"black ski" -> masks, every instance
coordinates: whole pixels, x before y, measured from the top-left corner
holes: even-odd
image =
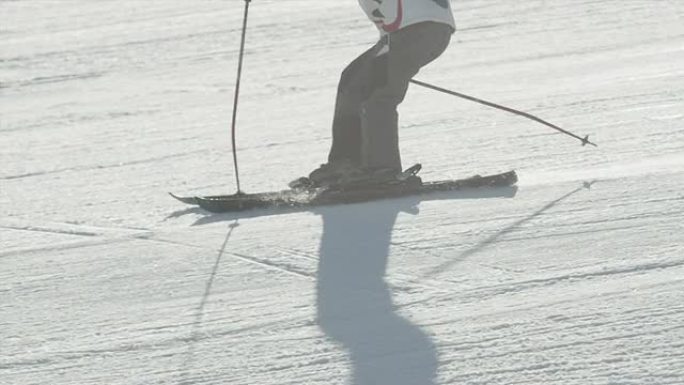
[[[186,204],[197,205],[208,211],[217,213],[228,212],[237,212],[255,209],[300,208],[351,203],[356,203],[393,198],[428,194],[437,192],[454,191],[498,187],[509,187],[515,185],[518,179],[515,171],[485,176],[478,175],[464,179],[423,182],[415,175],[420,169],[419,164],[404,172],[405,178],[392,183],[333,186],[308,189],[304,188],[290,189],[274,192],[193,197],[183,197],[170,194],[176,199]]]

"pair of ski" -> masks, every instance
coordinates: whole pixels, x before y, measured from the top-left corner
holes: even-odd
[[[429,194],[430,193],[514,186],[518,179],[517,174],[513,171],[485,176],[478,175],[464,179],[447,180],[428,182],[423,182],[417,175],[421,168],[419,163],[402,172],[395,180],[376,183],[369,181],[340,185],[332,185],[321,187],[316,187],[306,178],[301,178],[290,184],[290,189],[280,191],[250,194],[240,193],[231,195],[197,196],[182,197],[169,193],[172,197],[184,203],[198,206],[208,211],[216,213],[237,212],[258,209],[287,209],[312,207],[350,203],[357,203],[385,199]]]

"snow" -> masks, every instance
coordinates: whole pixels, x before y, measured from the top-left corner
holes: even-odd
[[[517,169],[521,179],[515,197],[487,197],[484,193],[401,199],[283,214],[214,215],[183,206],[166,195],[235,192],[229,130],[244,1],[64,1],[0,0],[0,323],[0,384],[684,384],[684,81],[684,3],[678,0],[506,1],[462,0],[453,3],[459,29],[448,51],[416,78],[532,113],[599,143],[595,149],[526,119],[414,86],[401,107],[401,144],[405,165],[423,162],[422,177],[429,180]],[[325,160],[336,83],[341,69],[375,40],[376,33],[354,1],[264,0],[251,2],[238,126],[238,149],[242,187],[249,192],[279,189]]]

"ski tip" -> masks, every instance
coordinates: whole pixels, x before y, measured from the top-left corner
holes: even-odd
[[[183,203],[188,204],[197,204],[197,198],[195,197],[184,197],[173,194],[175,193],[169,192],[168,193],[169,195],[175,199]]]

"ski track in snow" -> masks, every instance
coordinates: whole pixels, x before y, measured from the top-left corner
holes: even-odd
[[[0,385],[65,384],[684,384],[684,93],[684,4],[678,0],[504,1],[462,0],[452,3],[459,28],[448,51],[416,78],[529,112],[594,140],[600,147],[591,149],[533,122],[413,86],[401,108],[401,146],[405,164],[422,161],[425,180],[517,169],[520,187],[514,198],[486,198],[482,193],[403,199],[284,214],[210,215],[172,200],[165,193],[214,194],[234,191],[229,126],[244,2],[209,0],[190,5],[179,0],[66,1],[0,1],[0,308]],[[336,83],[341,69],[377,37],[355,2],[257,1],[251,3],[238,126],[238,150],[243,187],[249,191],[280,190],[288,181],[318,165],[325,158]]]

